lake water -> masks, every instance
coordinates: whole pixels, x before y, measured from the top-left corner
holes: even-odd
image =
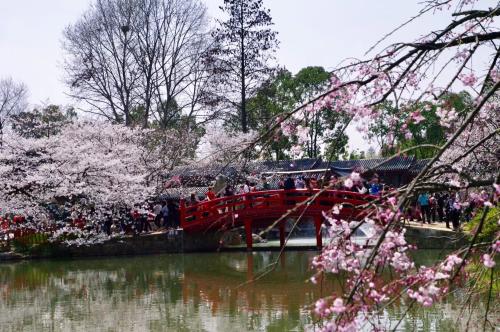
[[[8,264],[0,264],[0,331],[301,331],[316,324],[310,314],[310,306],[321,294],[325,295],[336,287],[333,281],[327,282],[321,287],[306,282],[311,275],[309,264],[316,252],[310,251],[287,252],[280,259],[277,252],[189,254],[93,259],[89,260],[33,261]],[[451,299],[430,309],[424,310],[420,307],[411,311],[399,328],[403,331],[454,331],[459,327],[455,322],[463,295],[457,292]],[[406,308],[403,303],[383,312],[382,319],[388,322],[397,321]],[[442,252],[424,251],[417,256],[417,263],[430,265]],[[255,281],[246,283],[260,276],[265,269],[274,262],[276,269]]]

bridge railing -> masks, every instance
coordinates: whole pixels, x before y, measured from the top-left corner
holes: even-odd
[[[319,190],[295,189],[297,190],[275,190],[251,192],[249,193],[218,198],[210,201],[205,201],[189,206],[182,199],[180,208],[181,226],[184,228],[192,226],[196,224],[205,224],[213,222],[219,222],[229,215],[239,217],[247,215],[257,216],[261,213],[273,211],[277,213],[284,212],[309,199],[314,195],[318,194]],[[343,204],[344,208],[342,210],[344,215],[352,215],[356,207],[371,201],[377,197],[348,191],[330,190],[325,190],[318,197],[307,204],[307,209],[312,212],[318,213],[330,209],[336,204]]]

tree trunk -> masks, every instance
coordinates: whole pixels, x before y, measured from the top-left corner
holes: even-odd
[[[149,121],[148,123],[149,118],[149,114],[151,105],[151,97],[148,92],[146,99],[145,108],[144,112],[143,123],[143,128],[145,129],[149,127]],[[149,86],[146,88],[149,89]]]
[[[131,121],[129,112],[127,109],[125,112],[125,124],[126,126],[130,126],[131,125]]]
[[[241,11],[240,15],[241,31],[240,30],[241,38],[241,46],[240,50],[241,54],[241,65],[240,63],[241,69],[241,102],[240,107],[241,125],[243,133],[247,133],[248,131],[247,119],[246,100],[246,88],[245,65],[245,57],[244,34],[244,23],[243,4],[240,4]]]

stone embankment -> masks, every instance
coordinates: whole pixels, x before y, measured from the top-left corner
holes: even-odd
[[[158,232],[137,236],[129,236],[114,238],[108,241],[90,246],[74,246],[52,245],[49,250],[45,248],[34,248],[28,256],[12,252],[0,253],[0,261],[7,261],[27,259],[62,257],[73,258],[82,257],[141,255],[169,253],[202,252],[212,252],[220,249],[220,243],[221,233],[215,232],[207,232],[196,234],[185,233],[181,230],[166,232]],[[415,245],[420,249],[456,249],[464,246],[467,242],[465,234],[448,229],[439,225],[422,225],[418,223],[408,223],[406,237],[408,242]],[[268,244],[263,243],[255,250],[279,250],[279,244],[273,244],[271,240]],[[306,247],[302,246],[296,247],[286,248],[292,250],[316,249],[315,246]],[[241,246],[240,250],[246,250],[245,246]]]
[[[203,251],[214,251],[218,249],[219,245],[219,238],[218,234],[211,233],[203,234],[186,234],[181,230],[176,230],[167,232],[157,232],[135,236],[128,236],[113,238],[105,242],[88,246],[84,245],[78,246],[68,246],[61,244],[46,245],[32,248],[29,254],[22,254],[11,252],[0,253],[0,261],[8,261],[28,259],[53,258],[65,258],[88,257],[110,256],[143,255],[170,253],[198,252]]]
[[[463,247],[467,242],[467,235],[462,232],[457,232],[447,228],[441,224],[422,225],[421,223],[411,222],[407,225],[406,238],[408,242],[415,245],[420,249],[457,249]]]

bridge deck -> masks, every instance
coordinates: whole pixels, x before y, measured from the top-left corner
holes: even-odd
[[[372,201],[378,197],[349,191],[329,190],[317,190],[299,189],[295,190],[274,190],[254,192],[215,199],[210,201],[205,201],[194,205],[186,206],[185,202],[181,201],[180,213],[181,225],[185,232],[195,232],[218,231],[244,226],[247,240],[247,248],[252,249],[252,227],[267,227],[278,221],[276,226],[280,229],[281,245],[284,241],[284,226],[286,222],[286,218],[279,219],[286,214],[291,217],[303,216],[304,217],[313,218],[316,230],[316,239],[318,248],[322,246],[321,233],[321,226],[323,222],[323,213],[332,209],[333,205],[343,204],[340,214],[342,218],[352,220],[361,220],[364,216],[364,211],[360,207]]]

